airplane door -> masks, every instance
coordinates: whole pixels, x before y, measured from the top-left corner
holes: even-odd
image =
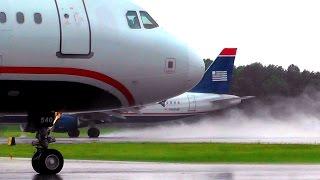
[[[1,52],[0,54],[0,67],[4,66],[3,65],[3,61],[2,63],[3,60]],[[0,72],[0,77],[1,75],[1,70]]]
[[[189,104],[189,111],[196,111],[196,100],[195,96],[191,95],[188,96]]]
[[[91,47],[91,34],[90,23],[87,12],[86,7],[84,0],[55,0],[56,2],[60,23],[60,52],[57,53],[58,56],[92,56]]]
[[[11,44],[13,24],[13,22],[10,18],[12,14],[10,13],[12,12],[11,10],[12,2],[8,1],[2,1],[0,0],[0,67],[4,66],[5,62],[4,63],[5,58],[10,51],[10,47],[11,48],[15,46]],[[1,75],[1,68],[0,70],[0,77]]]

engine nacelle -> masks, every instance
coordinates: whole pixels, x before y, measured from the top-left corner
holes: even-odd
[[[87,127],[89,123],[85,122],[81,122],[78,117],[70,115],[62,115],[60,119],[55,123],[53,130],[53,132],[64,133],[69,132],[73,130],[76,130],[80,128]],[[20,125],[20,127],[21,131],[26,132],[30,132],[34,133],[35,132],[34,128],[30,127],[27,127],[27,123],[24,123],[27,121],[25,116],[24,119]]]
[[[61,117],[56,123],[53,129],[54,133],[55,132],[63,133],[66,132],[80,128],[80,123],[77,117],[70,115],[62,115]]]

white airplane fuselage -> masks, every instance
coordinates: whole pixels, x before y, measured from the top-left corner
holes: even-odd
[[[140,109],[139,113],[135,112],[130,112],[121,114],[128,119],[125,121],[130,122],[131,119],[133,123],[134,122],[140,121],[143,122],[150,122],[172,120],[179,119],[187,117],[206,114],[231,107],[235,106],[241,103],[241,98],[234,95],[220,94],[204,93],[200,93],[186,92],[181,95],[171,98],[166,101],[161,103],[148,105]]]
[[[144,27],[140,14],[143,9],[129,1],[109,0],[0,0],[0,113],[22,113],[38,110],[50,110],[68,112],[88,112],[142,105],[163,100],[180,94],[190,89],[200,81],[204,72],[204,67],[202,59],[184,44],[161,28],[148,29]],[[138,14],[141,29],[130,29],[126,16],[127,11],[134,11]]]

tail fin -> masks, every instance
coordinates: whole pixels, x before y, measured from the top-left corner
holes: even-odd
[[[232,79],[234,63],[235,58],[237,50],[236,48],[225,48],[207,70],[204,75],[202,79],[190,92],[204,93],[229,94]]]

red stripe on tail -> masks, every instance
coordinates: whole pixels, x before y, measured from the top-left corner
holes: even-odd
[[[227,48],[223,49],[223,50],[220,54],[220,55],[225,56],[235,56],[237,52],[237,48]]]

